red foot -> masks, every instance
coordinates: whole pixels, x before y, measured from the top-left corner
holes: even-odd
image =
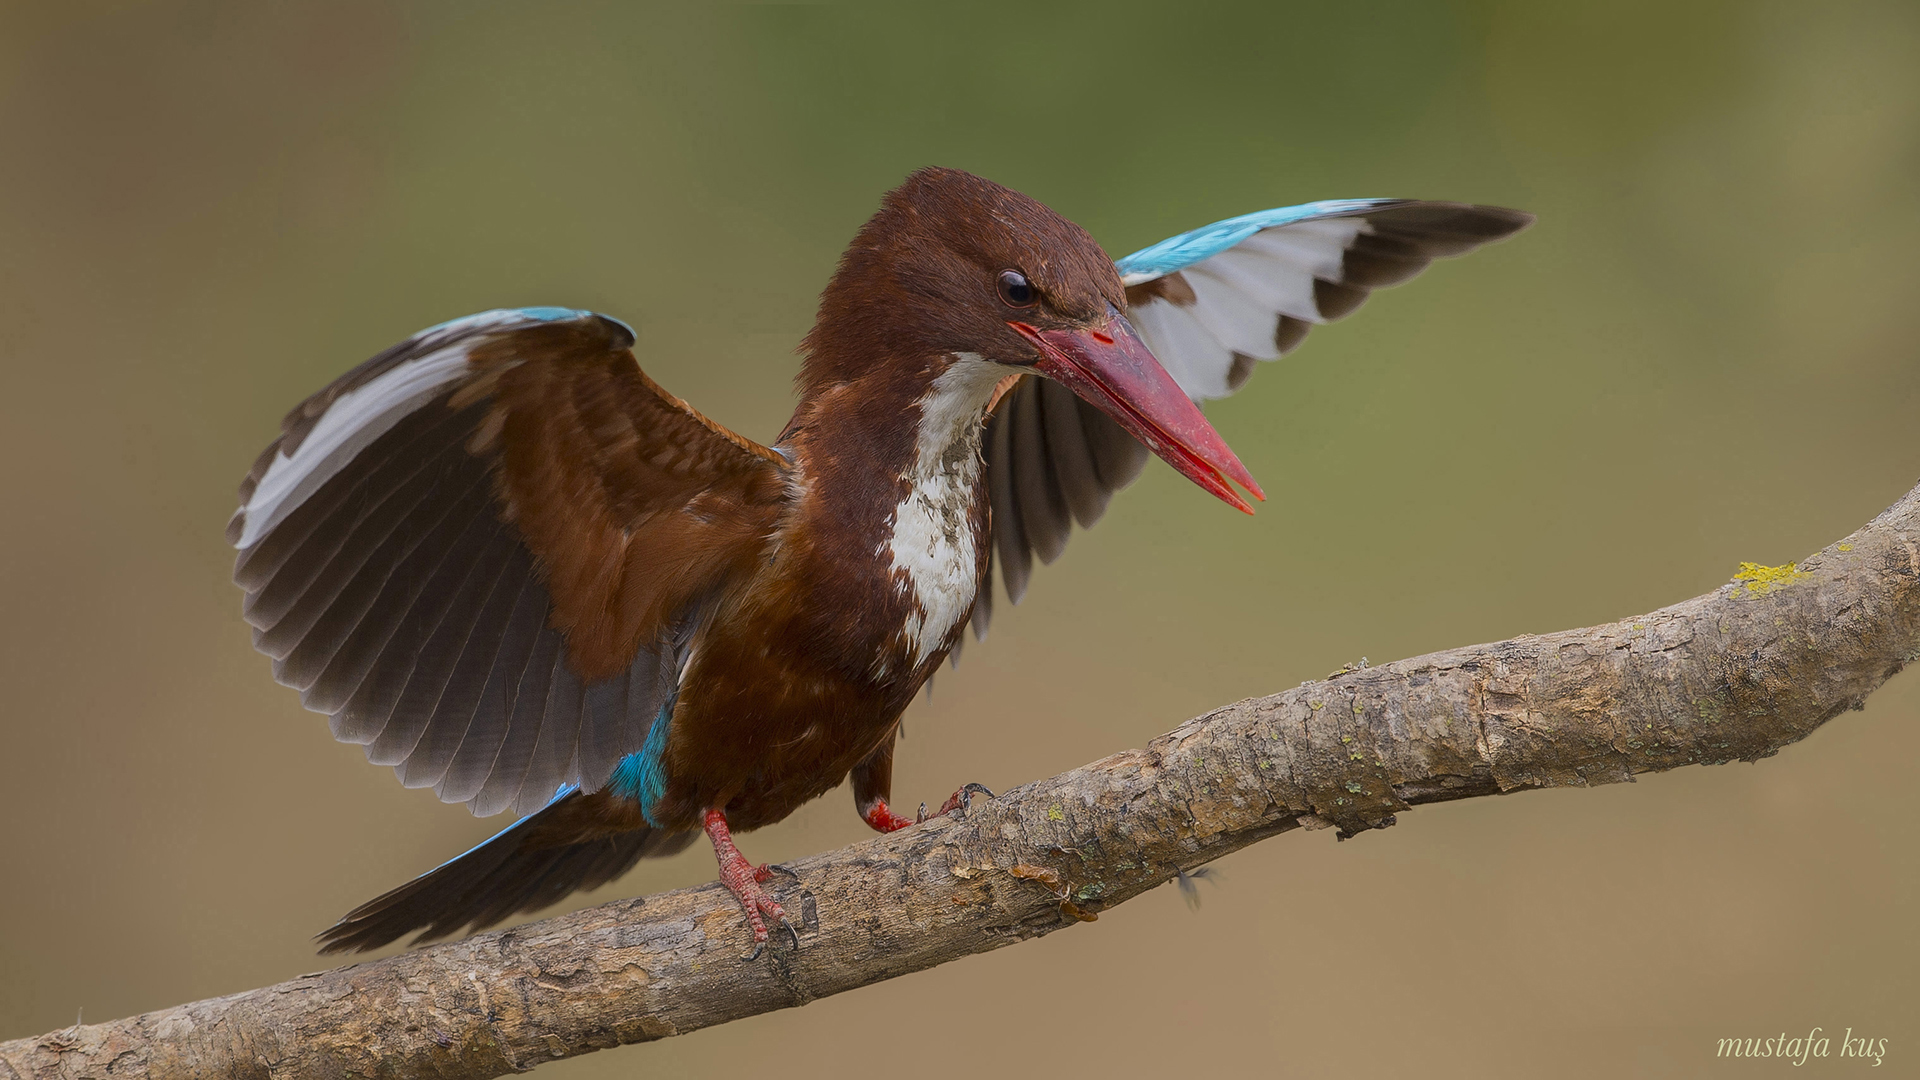
[[[953,793],[933,816],[943,816],[969,805],[971,796],[976,793],[983,794],[990,798],[994,797],[993,793],[983,785],[976,783],[968,783]],[[919,818],[922,822],[929,818],[924,804],[921,805]]]
[[[719,879],[740,903],[744,911],[756,945],[753,956],[757,957],[770,935],[763,914],[777,924],[787,921],[784,911],[760,885],[770,879],[772,871],[768,865],[754,866],[740,852],[733,842],[724,814],[720,811],[709,809],[704,816],[704,828],[713,846],[719,869]]]
[[[978,793],[993,797],[993,793],[981,784],[969,783],[954,793],[934,815],[929,815],[923,802],[915,819],[907,819],[894,813],[884,799],[876,799],[862,814],[863,820],[879,833],[891,833],[928,820],[931,816],[941,816],[967,805],[971,795]]]
[[[863,816],[866,823],[879,832],[888,833],[909,827],[917,822],[897,815],[892,812],[885,800],[876,800]]]

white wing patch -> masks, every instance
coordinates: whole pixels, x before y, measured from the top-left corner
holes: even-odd
[[[251,547],[372,442],[467,371],[467,347],[461,346],[441,350],[403,364],[338,398],[289,457],[283,452],[276,455],[245,508],[246,525],[236,547]]]
[[[1199,400],[1223,397],[1230,392],[1227,385],[1233,352],[1208,330],[1196,316],[1193,309],[1161,299],[1129,310],[1129,318],[1154,355],[1188,397]]]
[[[1235,366],[1239,357],[1271,361],[1282,353],[1275,336],[1283,316],[1312,323],[1327,322],[1315,301],[1315,280],[1341,283],[1343,256],[1356,237],[1372,231],[1364,217],[1344,217],[1294,223],[1262,230],[1224,252],[1176,271],[1192,300],[1183,304],[1162,294],[1129,309],[1129,318],[1182,390],[1197,401],[1226,397],[1236,389]]]
[[[1252,236],[1235,249],[1258,252],[1290,264],[1306,272],[1311,276],[1333,281],[1339,281],[1344,252],[1356,236],[1372,231],[1364,217],[1349,217],[1304,222],[1265,230]]]
[[[241,510],[246,524],[235,546],[242,549],[253,546],[377,438],[467,373],[467,357],[483,332],[507,326],[537,321],[518,311],[498,309],[429,328],[409,340],[429,351],[403,362],[335,399],[289,456],[284,450],[277,453]]]
[[[1197,320],[1204,313],[1206,331],[1227,349],[1265,360],[1279,356],[1275,341],[1276,312],[1287,313],[1285,303],[1277,297],[1270,299],[1260,295],[1258,278],[1241,284],[1232,275],[1238,272],[1237,268],[1209,266],[1188,271],[1183,275],[1197,298],[1191,313]],[[1235,253],[1230,252],[1209,262],[1217,263]]]

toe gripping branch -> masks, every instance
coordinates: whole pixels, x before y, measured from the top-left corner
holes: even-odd
[[[770,937],[766,919],[770,919],[788,931],[795,947],[799,947],[799,936],[783,909],[762,886],[771,878],[775,868],[769,865],[755,866],[745,858],[734,843],[722,811],[710,809],[704,815],[704,828],[713,846],[719,870],[719,878],[741,905],[755,942],[753,952],[743,959],[752,961],[762,953]]]
[[[976,793],[994,799],[994,793],[982,784],[969,782],[953,793],[933,816],[942,816],[970,806],[971,797]],[[924,802],[920,805],[917,822],[924,822],[930,818]]]
[[[945,815],[968,805],[973,794],[981,794],[990,798],[994,797],[993,792],[983,785],[976,783],[968,783],[954,793],[934,814],[930,815],[924,802],[920,806],[916,818],[908,819],[895,814],[885,799],[874,799],[862,809],[862,818],[871,827],[881,833],[891,833],[927,821],[930,817]]]
[[[710,808],[704,814],[703,825],[714,849],[720,880],[740,904],[755,942],[753,952],[743,959],[750,961],[762,954],[770,937],[768,919],[786,929],[797,949],[800,944],[799,935],[783,909],[763,887],[775,870],[790,873],[786,868],[767,865],[756,866],[747,860],[734,843],[724,812]],[[876,799],[862,814],[869,825],[881,832],[892,832],[929,820],[925,803],[921,804],[917,818],[911,821],[893,813],[884,800]],[[994,794],[982,784],[968,783],[954,793],[941,807],[936,817],[969,806],[972,795],[979,794],[992,798]]]

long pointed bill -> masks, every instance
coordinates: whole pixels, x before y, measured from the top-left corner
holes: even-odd
[[[1266,496],[1233,452],[1157,360],[1124,317],[1116,312],[1107,324],[1096,330],[1041,330],[1017,321],[1008,325],[1035,344],[1043,356],[1036,368],[1108,415],[1170,465],[1210,493],[1250,514],[1253,508],[1226,481],[1232,479],[1259,500]]]

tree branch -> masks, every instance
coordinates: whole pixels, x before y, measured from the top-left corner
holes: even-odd
[[[771,887],[800,924],[798,951],[781,939],[753,963],[737,904],[717,883],[631,900],[140,1016],[0,1044],[0,1077],[429,1076],[477,1080],[620,1044],[656,1039],[806,1002],[1071,926],[1206,862],[1286,830],[1334,825],[1346,835],[1389,825],[1409,806],[1532,788],[1612,783],[1646,772],[1767,757],[1863,699],[1920,652],[1920,487],[1865,527],[1792,568],[1754,568],[1708,595],[1618,623],[1447,651],[1349,672],[1199,716],[1149,744],[1010,792],[944,819],[796,862]]]

